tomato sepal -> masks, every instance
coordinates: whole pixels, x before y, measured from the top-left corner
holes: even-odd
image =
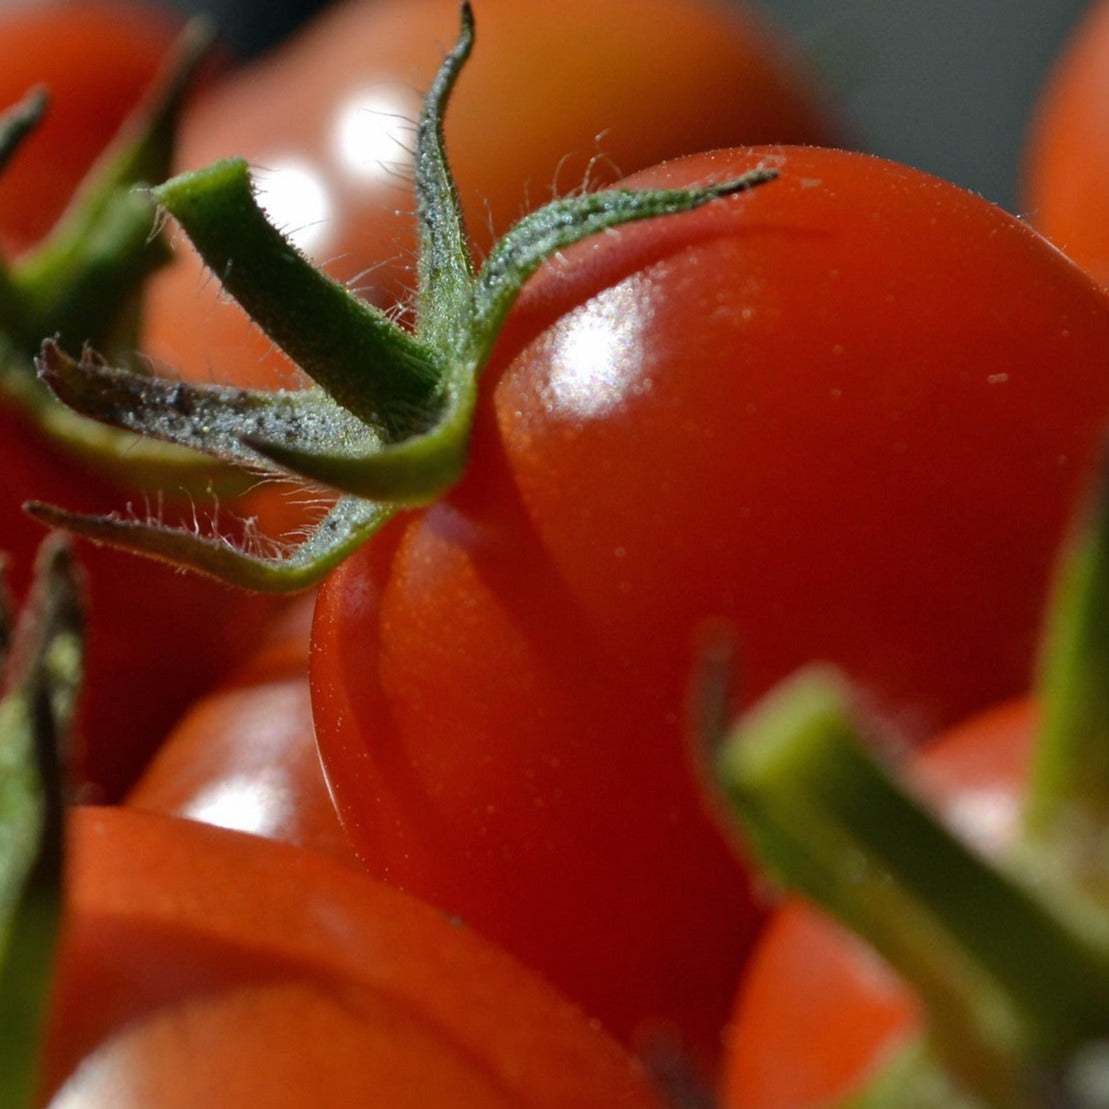
[[[0,117],[0,172],[8,164],[24,141],[40,123],[47,109],[49,98],[47,91],[42,86],[28,91],[23,99],[5,111]],[[23,323],[24,309],[20,294],[13,282],[9,267],[0,264],[0,328],[9,333],[17,333]]]
[[[28,90],[23,99],[6,111],[0,119],[0,171],[5,167],[24,141],[40,123],[45,113],[49,100],[48,91],[43,87],[39,86]]]
[[[176,446],[221,460],[261,470],[265,459],[249,447],[250,436],[277,438],[294,435],[310,441],[360,431],[362,424],[318,389],[266,391],[223,386],[204,387],[109,364],[86,347],[78,361],[68,356],[54,339],[44,341],[37,362],[40,378],[65,405],[100,423]]]
[[[476,277],[443,140],[443,112],[475,37],[472,9],[463,2],[459,35],[426,96],[417,131],[416,188],[420,241],[416,328],[414,336],[314,267],[272,223],[258,203],[245,160],[231,158],[171,179],[152,191],[160,204],[179,222],[212,272],[274,342],[318,384],[317,390],[260,394],[214,386],[149,386],[124,370],[106,370],[93,357],[63,361],[55,347],[45,346],[39,365],[60,399],[80,413],[249,466],[260,461],[367,502],[363,509],[344,508],[344,520],[359,519],[354,530],[327,517],[305,545],[285,554],[296,570],[283,575],[275,561],[228,555],[224,541],[169,535],[164,527],[144,538],[141,524],[107,517],[85,518],[35,504],[34,515],[104,541],[175,560],[238,585],[316,580],[346,552],[351,535],[399,508],[430,503],[458,481],[464,471],[480,373],[491,355],[500,327],[526,281],[545,259],[580,240],[632,221],[677,214],[771,181],[777,172],[760,166],[736,179],[700,188],[643,191],[615,190],[563,198],[524,218],[495,246]]]
[[[178,566],[187,566],[201,574],[262,593],[292,593],[312,587],[324,578],[395,515],[397,507],[350,497],[340,497],[304,542],[287,546],[264,537],[248,527],[243,542],[237,543],[223,537],[165,525],[152,518],[128,517],[118,513],[99,516],[72,512],[39,502],[26,502],[23,509],[43,524],[104,544]]]
[[[0,857],[0,1070],[0,1103],[15,1107],[33,1105],[37,1077],[37,1063],[59,932],[64,846],[64,784],[68,737],[81,676],[83,613],[74,565],[67,542],[55,536],[40,548],[32,591],[13,635],[6,615],[0,640],[13,642],[12,654],[2,660],[5,678],[0,706],[0,838],[6,846]]]

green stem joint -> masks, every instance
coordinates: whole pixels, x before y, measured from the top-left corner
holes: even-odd
[[[417,130],[416,189],[420,250],[415,332],[410,333],[314,268],[268,221],[256,201],[245,163],[235,159],[165,182],[153,194],[188,234],[208,266],[266,333],[315,383],[300,392],[266,392],[189,385],[151,386],[127,367],[109,368],[90,356],[74,361],[55,343],[43,348],[40,375],[68,406],[99,421],[257,470],[278,472],[337,489],[343,496],[306,541],[270,558],[232,547],[221,539],[109,517],[86,517],[38,504],[28,507],[45,521],[121,547],[176,561],[234,584],[275,591],[300,589],[317,581],[397,510],[431,502],[463,475],[480,375],[506,316],[526,280],[552,254],[589,236],[632,221],[678,214],[763,184],[775,176],[762,168],[733,181],[694,190],[610,191],[561,199],[524,218],[499,241],[482,267],[475,268],[444,146],[443,119],[452,88],[474,45],[474,22],[469,3],[463,3],[459,36],[427,94]]]

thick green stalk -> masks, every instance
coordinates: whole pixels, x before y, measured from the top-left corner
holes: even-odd
[[[805,893],[867,939],[914,988],[929,1011],[929,1029],[936,1050],[959,1081],[987,1104],[1012,1109],[1035,1105],[1040,1076],[1070,1051],[1109,1032],[1109,956],[1074,920],[1057,912],[1017,879],[982,860],[900,787],[859,742],[841,683],[826,672],[809,672],[789,682],[734,731],[718,759],[719,778],[760,857],[782,882]]]
[[[1040,723],[1024,813],[1026,838],[1031,849],[1051,853],[1051,868],[1066,870],[1066,878],[1101,894],[1101,903],[1109,908],[1109,853],[1104,842],[1109,825],[1109,488],[1101,488],[1064,553],[1045,638],[1040,677]]]

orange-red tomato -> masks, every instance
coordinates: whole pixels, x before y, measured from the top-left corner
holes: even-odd
[[[829,129],[804,76],[753,13],[735,3],[709,0],[478,0],[478,46],[457,87],[446,124],[447,143],[469,227],[480,252],[523,211],[589,181],[601,184],[668,157],[747,142],[813,142],[829,138]],[[351,0],[325,13],[293,40],[200,103],[185,126],[179,164],[188,170],[234,154],[254,162],[262,201],[302,248],[370,300],[385,307],[407,299],[414,282],[414,201],[409,181],[414,124],[422,97],[458,24],[458,0]],[[191,378],[287,383],[293,370],[221,295],[192,255],[154,283],[145,349]],[[181,328],[182,310],[200,325]]]
[[[1046,580],[1070,511],[1094,464],[1109,407],[1109,301],[1089,277],[1002,210],[935,178],[873,158],[814,148],[759,148],[674,161],[630,179],[632,187],[675,187],[734,178],[766,159],[778,163],[779,180],[683,216],[626,226],[567,250],[533,277],[507,322],[484,378],[466,475],[439,503],[400,518],[324,583],[313,634],[313,708],[322,757],[343,821],[374,872],[459,914],[532,964],[626,1037],[645,1022],[672,1021],[708,1053],[717,1044],[740,961],[756,926],[746,880],[704,812],[684,755],[685,694],[703,621],[725,618],[744,644],[739,686],[752,698],[814,656],[852,672],[915,739],[1025,685]]]
[[[18,253],[42,238],[68,203],[76,185],[150,85],[181,23],[165,10],[125,0],[80,0],[76,2],[17,0],[0,10],[0,108],[16,103],[33,85],[46,85],[51,99],[48,115],[0,175],[0,247]]]
[[[149,811],[181,816],[317,849],[351,862],[355,859],[324,781],[313,730],[307,677],[309,629],[314,599],[308,596],[284,613],[260,650],[233,679],[195,704],[171,733],[126,800],[129,805]]]
[[[53,1009],[44,1059],[43,1088],[55,1106],[79,1105],[84,1109],[193,1109],[204,1104],[232,1109],[373,1105],[412,1109],[449,1105],[454,1109],[579,1109],[658,1106],[638,1066],[590,1021],[522,967],[440,913],[314,852],[204,825],[123,809],[78,809],[71,820],[66,907]]]
[[[911,993],[877,957],[839,925],[797,900],[782,907],[763,933],[747,971],[735,1019],[730,1028],[724,1104],[740,1109],[821,1109],[850,1093],[919,1026],[919,1013]],[[1023,699],[990,711],[952,730],[928,747],[908,769],[913,782],[959,832],[985,850],[995,850],[1013,838],[1021,788],[1026,775],[1035,721],[1035,703]]]
[[[1075,33],[1048,84],[1037,113],[1026,165],[1026,208],[1033,223],[1103,284],[1109,286],[1109,209],[1105,206],[1109,181],[1109,3],[1101,0],[1093,5]]]

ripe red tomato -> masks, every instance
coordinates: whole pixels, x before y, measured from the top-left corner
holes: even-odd
[[[728,1032],[729,1050],[724,1086],[726,1105],[746,1109],[815,1109],[832,1103],[860,1087],[870,1073],[919,1027],[919,1015],[913,996],[873,953],[836,923],[799,901],[789,901],[779,910],[763,934],[747,970],[735,1018]],[[956,728],[928,747],[909,769],[915,784],[959,832],[986,850],[993,850],[1010,841],[1015,831],[1021,786],[1026,775],[1035,723],[1035,702],[1023,699],[992,710]]]
[[[706,815],[685,763],[683,697],[702,621],[724,617],[743,640],[742,690],[752,698],[812,656],[829,659],[855,675],[913,737],[1024,686],[1052,555],[1099,444],[1109,404],[1109,303],[1090,279],[1019,222],[978,198],[928,176],[872,158],[813,148],[721,152],[668,164],[630,179],[632,187],[679,187],[736,177],[768,158],[781,166],[778,182],[682,216],[627,226],[569,249],[533,277],[506,325],[484,379],[465,478],[435,506],[401,518],[327,580],[316,611],[311,676],[317,737],[342,818],[373,872],[458,914],[532,964],[627,1038],[646,1022],[672,1022],[709,1054],[717,1045],[735,975],[755,922],[746,880]]]
[[[1109,284],[1109,221],[1106,217],[1104,200],[1109,176],[1109,2],[1094,3],[1077,30],[1053,74],[1038,109],[1027,161],[1026,206],[1033,223],[1103,284]]]
[[[16,253],[32,245],[48,231],[71,197],[75,187],[151,83],[173,41],[180,22],[163,10],[125,0],[81,0],[72,4],[56,0],[39,3],[23,0],[5,5],[0,17],[0,108],[15,103],[34,85],[46,84],[50,95],[50,112],[0,176],[0,246]]]
[[[258,654],[229,682],[196,703],[173,730],[126,799],[128,804],[140,809],[181,816],[321,850],[352,863],[354,858],[323,779],[312,722],[307,677],[309,628],[314,599],[309,596],[285,613]]]
[[[77,810],[70,827],[67,900],[52,1018],[44,1059],[43,1090],[60,1105],[128,1107],[265,1106],[348,1105],[492,1107],[657,1106],[639,1067],[585,1017],[512,960],[438,913],[319,854],[217,828],[121,809]]]
[[[527,209],[580,186],[584,177],[599,185],[668,157],[747,142],[814,142],[829,138],[829,127],[798,67],[752,12],[720,0],[481,0],[479,43],[454,95],[446,132],[462,200],[479,252]],[[184,130],[178,165],[191,170],[232,154],[245,156],[258,168],[259,192],[273,216],[313,258],[381,307],[408,300],[415,281],[410,157],[415,117],[457,20],[458,0],[351,0],[328,11],[289,43],[198,104]],[[144,349],[188,377],[260,384],[287,383],[293,370],[203,273],[198,258],[192,256],[153,283]],[[203,325],[180,327],[182,309]]]
[[[483,57],[463,81],[452,134],[473,158],[462,182],[476,222],[483,225],[480,197],[488,197],[501,224],[523,204],[522,182],[531,179],[541,198],[563,154],[583,154],[570,182],[580,178],[597,130],[615,128],[604,149],[625,164],[740,138],[817,138],[817,114],[797,92],[788,67],[755,24],[699,0],[665,1],[655,12],[616,4],[590,6],[588,42],[577,31],[573,11],[490,1]],[[243,153],[279,172],[265,185],[276,217],[319,234],[316,256],[341,259],[346,277],[373,261],[407,255],[412,220],[395,210],[411,206],[393,176],[379,173],[383,139],[372,132],[390,110],[408,111],[439,59],[442,35],[456,17],[454,0],[421,3],[357,4],[335,11],[279,56],[226,85],[193,113],[182,142],[182,163],[191,166],[225,153]],[[203,583],[174,579],[157,567],[134,568],[130,558],[99,552],[89,557],[91,588],[90,678],[84,716],[88,748],[80,773],[108,800],[132,784],[150,750],[187,703],[224,673],[255,634],[267,606]],[[274,363],[264,360],[269,347],[233,308],[205,301],[200,273],[186,264],[153,288],[145,303],[149,350],[188,374],[218,374],[240,384],[275,379]],[[0,475],[0,532],[21,561],[42,534],[37,525],[23,520],[18,507],[27,498],[75,503],[74,490],[82,490],[83,509],[104,511],[129,501],[145,511],[134,492],[98,482],[36,439],[12,414],[0,413],[15,458]],[[82,50],[106,37],[89,20],[113,26],[147,79],[160,60],[169,31],[143,48],[127,39],[133,23],[109,4],[85,8],[49,7],[64,48],[71,25],[83,29]],[[488,103],[502,103],[499,91],[516,65],[530,74],[531,97],[493,138],[486,126]],[[72,71],[93,72],[59,51],[23,51],[23,59],[43,56],[34,77],[64,91]],[[116,121],[126,101],[114,81],[97,79],[80,102],[81,110]],[[405,263],[391,266],[367,292],[377,299],[397,296],[407,279]],[[312,197],[296,193],[297,216],[282,215],[281,188],[319,188],[328,212],[312,213]],[[69,165],[57,149],[69,143],[68,131],[57,131],[53,146],[40,146],[36,161]],[[51,205],[39,221],[12,232],[20,246],[43,228],[60,204]],[[558,124],[538,140],[539,108]],[[52,25],[36,15],[36,34],[44,41]],[[554,50],[563,56],[558,67],[537,64]],[[120,674],[141,697],[120,693]],[[154,603],[142,600],[153,593],[162,597],[155,622]],[[57,57],[65,66],[57,73],[47,67]],[[145,82],[133,80],[132,100]],[[595,179],[612,172],[598,165]],[[64,184],[74,186],[75,165]],[[180,645],[167,657],[166,642]]]

